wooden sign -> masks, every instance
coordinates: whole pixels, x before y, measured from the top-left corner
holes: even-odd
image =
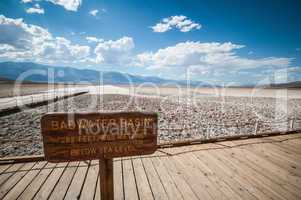
[[[44,115],[41,120],[41,126],[44,148],[45,159],[52,162],[79,161],[97,159],[110,159],[116,157],[140,155],[150,154],[155,152],[157,148],[157,114],[155,113],[127,112],[117,112],[113,113],[52,113]]]

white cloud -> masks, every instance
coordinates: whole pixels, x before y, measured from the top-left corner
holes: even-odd
[[[82,46],[77,44],[73,44],[68,40],[62,37],[56,37],[55,39],[47,43],[43,43],[38,53],[38,57],[45,58],[52,60],[61,61],[68,63],[72,61],[78,61],[81,59],[88,57],[90,53],[90,47],[88,46]]]
[[[30,8],[25,11],[30,14],[36,13],[39,14],[44,14],[44,9],[36,8]]]
[[[63,7],[67,10],[70,11],[77,11],[80,6],[82,2],[82,0],[44,0]],[[34,1],[42,1],[40,0],[21,0],[22,3],[30,3]],[[36,13],[39,12],[38,10]],[[33,10],[35,9],[30,9]],[[33,12],[35,12],[34,10]]]
[[[22,3],[28,3],[32,2],[32,0],[21,0]]]
[[[96,47],[92,51],[90,46],[75,44],[63,37],[54,37],[48,30],[38,26],[26,23],[21,19],[6,18],[6,17],[0,14],[0,59],[5,60],[31,61],[35,62],[57,64],[65,64],[69,65],[76,64],[109,64],[123,66],[131,62],[132,56],[132,50],[135,46],[133,38],[129,37],[122,37],[116,40],[105,40],[94,37],[86,37],[87,41],[96,43]]]
[[[156,25],[151,27],[153,30],[153,32],[162,32],[160,33],[165,32],[171,29],[171,26],[168,24],[159,23],[157,24]]]
[[[81,4],[82,0],[46,0],[54,4],[56,4],[62,6],[67,10],[72,11],[77,11],[79,7]]]
[[[156,25],[151,27],[153,30],[153,32],[165,32],[172,29],[172,28],[176,28],[180,30],[182,32],[188,32],[194,29],[200,29],[202,26],[199,24],[194,22],[186,17],[186,16],[181,15],[179,16],[172,16],[168,18],[164,18],[161,22],[157,23]]]
[[[39,6],[39,4],[35,4],[35,6],[30,8],[26,9],[26,12],[30,14],[36,13],[37,14],[44,14],[44,9]]]
[[[135,45],[134,44],[133,38],[126,36],[114,41],[112,40],[104,41],[98,44],[97,48],[100,49],[107,50],[112,49],[118,51],[128,51],[134,48]]]
[[[92,10],[88,13],[93,16],[97,16],[97,13],[100,12],[96,9],[94,10]]]
[[[189,68],[193,73],[200,74],[208,73],[210,71],[220,72],[225,70],[228,71],[234,71],[242,69],[250,69],[267,67],[280,68],[288,67],[291,64],[292,58],[271,57],[256,59],[251,59],[238,56],[235,51],[244,47],[244,45],[238,45],[230,42],[222,43],[210,42],[212,43],[204,43],[187,41],[187,42],[179,43],[173,46],[161,49],[155,52],[146,52],[137,55],[132,64],[136,66],[145,67],[150,69],[163,70],[174,68],[176,67],[175,71],[180,68],[185,69]]]
[[[48,30],[41,27],[35,25],[27,24],[21,19],[17,19],[7,18],[0,14],[0,58],[14,60],[14,59],[21,60],[30,60],[34,62],[41,62],[48,63],[50,62],[63,63],[80,62],[78,61],[85,58],[90,55],[90,47],[82,45],[74,44],[70,41],[64,38],[60,37],[53,37],[51,33],[48,32]]]
[[[209,43],[191,42],[187,42],[179,43],[174,46],[168,47],[163,49],[159,49],[158,51],[154,53],[150,52],[139,54],[137,57],[138,64],[142,66],[146,66],[144,65],[160,68],[168,67],[173,66],[180,66],[195,65],[200,64],[202,58],[204,60],[206,55],[210,56],[211,55],[218,55],[223,54],[230,51],[244,47],[244,46],[240,45],[236,45],[231,43]]]
[[[3,53],[7,51],[12,51],[16,49],[12,46],[7,44],[2,44],[0,47],[0,53]]]
[[[17,49],[32,49],[35,45],[44,41],[50,40],[52,36],[51,35],[47,30],[38,26],[34,25],[27,24],[23,22],[23,19],[18,19],[6,18],[5,16],[1,15],[0,16],[0,43],[5,44],[7,44],[13,46]]]
[[[301,73],[301,66],[296,66],[298,67],[291,67],[287,69],[287,72],[296,72],[297,74],[297,72],[300,73]]]
[[[99,10],[98,9],[94,9],[89,11],[89,14],[97,19],[99,19],[99,15],[107,12],[106,9],[103,8]]]
[[[102,42],[105,40],[101,39],[95,37],[89,36],[87,38],[86,36],[86,41],[87,39],[88,43],[93,43]]]
[[[130,54],[131,51],[135,46],[133,39],[130,37],[123,37],[115,41],[111,40],[99,42],[94,51],[96,57],[94,60],[95,63],[117,64],[118,64],[122,65],[128,63],[129,63],[131,59]]]

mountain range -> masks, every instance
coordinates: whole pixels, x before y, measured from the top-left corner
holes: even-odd
[[[183,80],[177,80],[165,79],[157,77],[151,76],[144,76],[134,75],[125,73],[110,71],[100,71],[88,69],[80,69],[69,67],[64,67],[44,65],[35,63],[27,62],[2,62],[0,65],[0,76],[2,79],[17,80],[22,74],[30,72],[35,72],[31,75],[25,77],[24,81],[39,82],[49,82],[48,78],[47,71],[54,74],[53,79],[49,80],[54,82],[71,83],[84,83],[86,82],[96,84],[102,83],[107,84],[127,84],[131,83],[136,84],[146,83],[163,84],[176,84],[185,85],[187,81]],[[191,81],[191,85],[201,85],[206,86],[202,82],[196,81]]]
[[[39,64],[30,62],[0,62],[0,82],[8,82],[17,80],[19,77],[25,73],[33,72],[32,74],[25,77],[24,81],[28,82],[43,83],[47,82],[79,84],[79,83],[102,84],[133,84],[150,83],[162,85],[165,84],[172,84],[185,85],[187,84],[186,80],[177,80],[165,79],[157,77],[151,76],[144,76],[134,75],[125,73],[110,71],[100,71],[88,69],[80,69],[69,67],[52,66]],[[263,85],[262,87],[269,88],[301,88],[301,81],[297,81],[295,82],[276,84]],[[204,87],[208,86],[213,87],[213,85],[207,85],[200,81],[190,81],[190,86],[199,86]],[[54,74],[53,79],[48,79],[47,72],[51,72]],[[215,87],[219,87],[216,84]],[[249,87],[254,87],[252,86],[246,86]]]

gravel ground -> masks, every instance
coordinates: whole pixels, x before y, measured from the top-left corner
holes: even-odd
[[[0,138],[1,144],[0,153],[0,157],[9,156],[15,156],[39,154],[43,153],[40,130],[40,120],[41,116],[49,111],[55,112],[59,111],[64,112],[114,111],[118,110],[129,111],[151,111],[159,113],[159,142],[162,143],[172,141],[191,139],[200,139],[241,134],[254,134],[256,123],[258,124],[257,129],[257,133],[267,132],[287,129],[290,125],[290,122],[278,123],[280,121],[286,121],[290,118],[296,117],[301,119],[301,99],[292,99],[287,102],[270,98],[266,98],[260,97],[251,99],[243,97],[228,97],[224,98],[200,96],[193,101],[189,101],[184,97],[180,98],[176,97],[156,97],[138,96],[134,97],[125,95],[96,95],[86,94],[36,108],[27,110],[0,118]],[[300,124],[296,121],[293,128],[300,128]]]

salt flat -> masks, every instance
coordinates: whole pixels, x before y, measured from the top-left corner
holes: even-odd
[[[140,86],[132,87],[131,91],[135,91],[137,93],[145,94],[174,95],[178,95],[182,96],[189,95],[194,96],[192,95],[215,96],[221,96],[254,97],[261,97],[282,98],[301,98],[301,89],[279,89],[257,88],[209,88],[203,87],[195,88],[191,87],[191,88],[183,86],[184,87],[168,87],[160,86],[156,87],[144,86],[138,87]],[[125,86],[120,86],[123,88],[128,88]]]
[[[301,121],[296,120],[292,121],[292,119],[301,119],[301,105],[300,90],[285,90],[267,89],[254,92],[257,95],[250,98],[251,89],[226,88],[224,93],[222,89],[211,89],[207,88],[199,89],[193,94],[190,89],[181,89],[183,93],[177,93],[178,88],[169,88],[163,87],[158,90],[150,87],[141,87],[137,86],[133,88],[126,86],[104,85],[106,86],[91,86],[71,87],[64,89],[49,90],[44,94],[62,94],[76,92],[82,90],[89,91],[89,93],[34,108],[25,109],[17,113],[1,117],[0,120],[0,137],[1,143],[0,156],[25,155],[39,154],[43,151],[42,147],[40,129],[40,119],[46,112],[96,112],[125,111],[140,111],[157,112],[159,115],[159,143],[162,143],[195,139],[204,139],[237,135],[256,134],[282,130],[287,130],[291,128],[297,129],[301,127]],[[43,93],[40,93],[17,98],[28,98],[29,102],[32,98],[36,100],[41,100]],[[2,107],[7,98],[1,98],[0,101]],[[288,98],[272,98],[275,97],[286,97],[286,93]]]
[[[211,96],[200,96],[187,104],[185,96],[180,98],[160,97],[147,95],[103,94],[87,94],[77,96],[34,108],[25,109],[20,112],[5,116],[0,118],[0,139],[1,143],[0,156],[26,155],[41,154],[43,151],[40,130],[40,120],[43,115],[48,112],[88,112],[139,111],[156,112],[159,116],[159,124],[158,143],[164,143],[197,139],[208,139],[218,137],[224,137],[236,135],[259,134],[277,131],[284,131],[292,128],[297,129],[301,128],[301,120],[290,121],[296,118],[301,119],[301,99],[290,99],[286,101],[265,97],[256,97],[252,99],[245,97],[227,97],[223,98]],[[111,93],[115,87],[108,87]]]

